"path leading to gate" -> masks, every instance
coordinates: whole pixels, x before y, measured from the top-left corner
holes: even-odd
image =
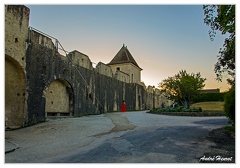
[[[210,149],[210,147],[216,144],[205,139],[209,131],[227,125],[227,117],[194,117],[172,116],[149,114],[144,111],[141,112],[131,112],[123,113],[117,112],[98,115],[87,116],[76,118],[71,118],[48,120],[47,122],[16,130],[10,131],[5,131],[5,150],[7,150],[9,144],[18,148],[13,151],[5,154],[5,163],[44,163],[48,162],[61,163],[191,163],[198,162],[200,157]]]

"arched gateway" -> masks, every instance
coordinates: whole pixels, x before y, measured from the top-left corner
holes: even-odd
[[[54,80],[45,90],[44,94],[46,102],[45,106],[45,110],[46,116],[72,116],[73,114],[73,90],[71,86],[66,80],[62,79],[56,79],[58,80]]]
[[[8,128],[18,128],[23,126],[24,125],[25,117],[25,104],[26,84],[26,80],[25,75],[23,69],[20,65],[16,60],[9,56],[5,55],[5,127]]]

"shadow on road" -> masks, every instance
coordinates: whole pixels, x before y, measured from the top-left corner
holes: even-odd
[[[225,123],[227,126],[228,124],[228,120],[225,118],[221,119],[211,119],[199,121],[198,121],[193,122],[197,124],[210,125],[223,125]]]
[[[206,143],[205,139],[208,133],[207,129],[196,126],[175,126],[173,127],[164,127],[154,130],[146,132],[142,131],[132,131],[128,132],[117,138],[112,139],[107,141],[94,149],[84,153],[79,152],[78,154],[70,155],[66,157],[55,160],[54,163],[198,163],[200,158],[202,157],[205,152],[209,152],[209,146],[214,145],[213,143]]]

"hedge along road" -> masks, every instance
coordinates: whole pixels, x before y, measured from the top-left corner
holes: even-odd
[[[199,162],[199,158],[203,157],[204,154],[210,150],[210,146],[214,146],[214,143],[205,139],[209,131],[228,125],[226,117],[196,117],[176,116],[158,115],[146,113],[145,110],[140,112],[128,112],[124,113],[118,112],[74,118],[57,119],[20,129],[11,131],[5,131],[5,140],[10,141],[20,147],[13,152],[5,153],[5,162],[8,163],[192,163]]]

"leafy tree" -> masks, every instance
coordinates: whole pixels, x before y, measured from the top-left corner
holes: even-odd
[[[204,15],[205,15],[204,22],[206,25],[210,26],[209,35],[211,40],[213,41],[216,34],[216,31],[220,31],[223,35],[224,34],[228,36],[225,40],[223,46],[223,48],[220,48],[219,55],[217,56],[218,60],[214,68],[217,78],[218,81],[222,81],[222,75],[225,71],[226,72],[231,76],[227,80],[230,85],[235,85],[235,5],[203,5]]]
[[[221,33],[227,35],[228,37],[226,38],[222,48],[220,49],[218,57],[218,61],[215,65],[215,72],[217,76],[217,80],[222,81],[222,75],[225,71],[226,72],[230,75],[231,79],[229,77],[227,80],[230,85],[232,85],[231,89],[229,91],[225,96],[224,101],[224,109],[230,121],[234,126],[235,122],[235,5],[204,5],[203,8],[205,17],[204,22],[206,25],[210,26],[211,29],[209,31],[210,39],[213,40],[216,34],[216,31],[221,31]]]
[[[200,90],[205,86],[204,81],[205,83],[206,78],[202,78],[200,74],[200,73],[195,74],[193,73],[189,74],[185,71],[187,70],[181,70],[179,73],[172,77],[168,77],[168,78],[163,80],[162,82],[158,84],[158,86],[162,92],[164,92],[171,96],[169,98],[180,103],[181,104],[182,104],[186,101],[187,103],[188,109],[190,105],[190,101],[192,101],[193,97],[199,94]]]
[[[225,94],[224,101],[224,109],[229,120],[232,124],[233,125],[235,125],[235,88],[234,86]]]

